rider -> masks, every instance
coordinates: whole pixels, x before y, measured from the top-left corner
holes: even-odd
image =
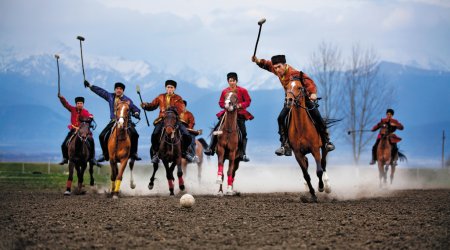
[[[252,61],[256,63],[260,67],[275,74],[279,79],[285,91],[292,80],[300,80],[305,88],[309,98],[306,98],[306,104],[309,110],[309,112],[322,139],[325,143],[325,147],[327,151],[331,151],[335,149],[335,145],[330,141],[326,123],[322,118],[316,104],[313,102],[317,100],[317,89],[315,83],[309,76],[286,63],[285,55],[276,55],[271,58],[271,60],[259,59],[255,56],[252,57]],[[285,104],[278,117],[278,122],[281,147],[274,152],[279,156],[284,155],[289,156],[293,154],[288,142],[288,136],[286,124],[285,125],[286,118],[289,112],[289,108]]]
[[[155,127],[151,137],[152,148],[151,151],[152,159],[152,163],[159,163],[158,152],[160,144],[160,138],[162,130],[163,124],[163,120],[165,115],[165,111],[171,108],[176,108],[177,114],[185,109],[182,97],[174,93],[177,86],[177,82],[172,80],[167,80],[165,83],[166,92],[159,95],[150,103],[145,102],[141,103],[141,107],[145,110],[149,111],[153,111],[159,107],[160,111],[158,117],[153,123]],[[191,162],[196,161],[195,157],[191,153],[187,152],[187,149],[191,143],[191,137],[188,132],[184,124],[178,121],[178,126],[182,134],[182,157],[186,159]]]
[[[115,83],[114,88],[114,93],[107,92],[107,91],[97,86],[91,84],[85,80],[85,87],[88,87],[95,93],[106,100],[109,104],[110,112],[110,121],[99,135],[99,138],[103,154],[97,161],[109,161],[108,144],[108,140],[116,120],[115,112],[116,104],[120,101],[129,101],[132,114],[135,118],[140,119],[140,109],[134,105],[131,99],[124,95],[125,85],[120,82]],[[130,154],[130,158],[131,158],[137,161],[141,160],[137,153],[138,147],[138,141],[139,135],[135,128],[135,124],[131,120],[130,116],[128,129],[130,136],[131,143]]]
[[[185,107],[187,107],[187,103],[184,99],[183,101],[184,105],[184,109],[180,115],[179,117],[181,122],[185,125],[192,138],[191,143],[188,150],[190,150],[194,155],[196,163],[198,160],[198,158],[195,154],[195,148],[196,144],[195,140],[195,136],[200,134],[200,132],[195,130],[194,131],[195,120],[194,115]]]
[[[80,125],[80,117],[89,118],[93,119],[93,115],[89,113],[89,111],[83,107],[85,101],[84,97],[76,97],[75,102],[76,106],[71,106],[67,101],[62,95],[58,93],[58,97],[63,105],[71,114],[71,124],[68,125],[69,131],[61,146],[63,156],[63,160],[58,164],[63,165],[68,163],[68,143],[69,139],[73,136]],[[98,165],[95,159],[95,148],[94,141],[91,134],[88,138],[90,153],[91,157],[90,162],[94,165]]]
[[[391,135],[390,136],[390,142],[393,148],[392,149],[391,160],[392,158],[392,164],[396,166],[397,162],[393,160],[396,155],[397,155],[398,151],[397,143],[401,141],[401,138],[394,134],[394,132],[398,129],[403,131],[404,127],[398,120],[392,118],[394,114],[394,110],[389,108],[386,112],[386,117],[381,119],[381,121],[376,125],[372,128],[372,131],[375,131],[379,129],[385,124],[387,124],[388,131],[386,132]],[[372,165],[376,163],[377,153],[377,148],[381,138],[381,130],[377,137],[377,139],[375,143],[372,148],[372,159],[370,163],[370,165]]]
[[[220,120],[225,112],[225,97],[227,92],[232,91],[236,93],[238,98],[238,102],[237,106],[239,110],[238,111],[238,117],[237,121],[242,137],[242,148],[243,152],[242,161],[247,162],[250,160],[246,154],[247,139],[247,135],[245,123],[246,120],[251,120],[254,118],[253,115],[246,110],[251,104],[251,99],[246,89],[237,85],[238,79],[237,73],[233,72],[227,73],[227,79],[229,87],[224,89],[221,94],[219,102],[219,106],[224,109],[218,113],[216,115]],[[211,141],[208,148],[207,148],[204,153],[210,156],[214,155],[217,142],[217,136],[211,134]],[[215,126],[214,131],[216,131],[220,123],[219,121]]]

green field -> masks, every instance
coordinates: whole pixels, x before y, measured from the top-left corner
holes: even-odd
[[[0,163],[0,188],[5,189],[31,189],[44,190],[46,189],[51,190],[64,189],[68,176],[68,165],[61,166],[56,164],[36,163]],[[97,184],[106,184],[109,178],[110,169],[108,165],[104,165],[102,168],[94,167],[94,179]],[[84,183],[88,185],[90,180],[88,169],[86,169],[84,177]],[[74,183],[76,183],[77,179],[75,170],[74,175]]]

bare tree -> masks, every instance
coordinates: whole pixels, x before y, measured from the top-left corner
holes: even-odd
[[[368,134],[361,131],[369,129],[376,124],[377,120],[386,108],[391,106],[392,98],[393,88],[388,85],[386,81],[381,75],[379,69],[379,60],[377,55],[373,49],[364,50],[358,45],[354,45],[351,52],[349,64],[345,76],[344,95],[345,105],[342,106],[342,110],[345,116],[348,129],[356,132],[352,133],[348,139],[352,146],[353,159],[355,164],[359,163],[361,154],[365,148],[374,138],[375,134]]]
[[[342,106],[343,102],[342,95],[343,71],[344,63],[342,59],[341,52],[337,46],[330,43],[323,42],[319,44],[317,51],[312,54],[311,58],[310,71],[317,85],[319,94],[322,98],[319,108],[324,118],[338,118],[339,110]]]

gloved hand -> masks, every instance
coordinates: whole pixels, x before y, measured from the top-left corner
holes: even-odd
[[[310,100],[314,101],[317,100],[317,95],[314,93],[310,95]]]
[[[259,63],[259,59],[255,56],[252,56],[251,61],[252,59],[252,63],[253,62]]]
[[[140,104],[141,108],[143,108],[144,109],[146,105],[144,102]]]
[[[62,98],[62,96],[59,92],[57,96],[59,97],[57,98]]]
[[[133,115],[135,118],[140,120],[140,116],[138,112],[135,112]]]
[[[91,85],[87,80],[84,80],[84,84],[85,88],[88,87],[89,87],[90,89]]]

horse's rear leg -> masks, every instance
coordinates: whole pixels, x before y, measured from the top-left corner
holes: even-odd
[[[323,192],[324,190],[323,174],[324,170],[323,172],[321,157],[320,152],[319,150],[314,150],[312,153],[316,163],[316,173],[319,180],[318,186],[318,190],[319,192]],[[305,155],[305,159],[307,159],[306,157]]]
[[[131,189],[135,189],[136,185],[134,181],[133,172],[134,165],[135,161],[134,158],[131,158],[129,162],[130,172],[130,187]]]
[[[201,160],[197,163],[198,169],[197,175],[198,183],[199,184],[201,184],[202,172],[202,160]]]
[[[150,181],[148,185],[148,189],[151,190],[153,189],[154,185],[155,175],[158,169],[159,165],[158,163],[153,163],[153,173],[150,179]]]
[[[391,168],[390,181],[391,186],[393,183],[394,175],[396,168],[396,166],[395,165],[391,165]]]

